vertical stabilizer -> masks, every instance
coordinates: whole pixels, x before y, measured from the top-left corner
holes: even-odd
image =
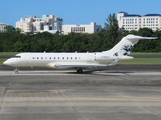
[[[126,56],[130,55],[130,54],[132,51],[134,47],[134,45],[138,43],[140,41],[138,40],[147,39],[157,39],[157,37],[146,37],[138,36],[130,34],[130,35],[125,36],[127,37],[122,38],[122,40],[111,49],[110,52],[113,52],[115,56]]]

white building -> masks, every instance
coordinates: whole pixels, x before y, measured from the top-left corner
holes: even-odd
[[[4,31],[4,27],[8,25],[7,24],[1,23],[0,24],[0,32],[3,32]]]
[[[145,28],[143,27],[149,28],[155,31],[155,30],[160,29],[161,29],[161,15],[159,14],[148,14],[143,16],[135,14],[129,14],[125,12],[119,12],[117,16],[117,18],[119,26],[120,29],[129,30],[129,31],[134,30],[139,30],[141,28]]]
[[[83,25],[84,24],[80,25],[64,25],[62,26],[62,30],[63,34],[67,34],[72,32],[79,33],[87,33],[91,34],[92,33],[96,33],[100,32],[102,28],[101,25],[96,25],[96,23],[94,22],[89,23],[91,24]]]
[[[43,15],[42,18],[37,18],[36,16],[32,16],[27,18],[21,18],[20,21],[16,22],[16,28],[20,28],[22,31],[23,32],[32,32],[34,33],[39,32],[43,32],[43,30],[48,31],[50,32],[54,30],[55,31],[61,31],[62,29],[63,19],[61,18],[57,18],[53,15]]]

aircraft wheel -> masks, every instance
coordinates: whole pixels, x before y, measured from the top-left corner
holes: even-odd
[[[20,71],[15,71],[16,74],[20,73],[18,72]]]
[[[16,66],[14,70],[17,75],[19,72],[19,70]]]
[[[83,70],[82,69],[78,69],[77,72],[77,73],[82,74],[83,72]]]

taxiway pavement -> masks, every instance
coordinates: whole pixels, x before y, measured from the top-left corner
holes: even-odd
[[[92,72],[87,71],[83,74],[78,74],[73,70],[33,70],[35,71],[22,70],[19,74],[15,74],[13,70],[0,70],[0,120],[161,120],[161,71],[159,68],[154,70],[140,69],[139,70],[130,68],[130,70],[122,69],[113,70],[107,69],[109,70],[91,71]]]

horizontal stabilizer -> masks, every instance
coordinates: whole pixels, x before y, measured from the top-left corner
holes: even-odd
[[[135,58],[131,56],[121,56],[119,59],[119,61],[126,60],[130,60]]]
[[[131,35],[127,35],[126,38],[129,40],[133,40],[138,39],[136,40],[147,39],[157,39],[157,37],[146,37],[138,36],[130,34]]]

